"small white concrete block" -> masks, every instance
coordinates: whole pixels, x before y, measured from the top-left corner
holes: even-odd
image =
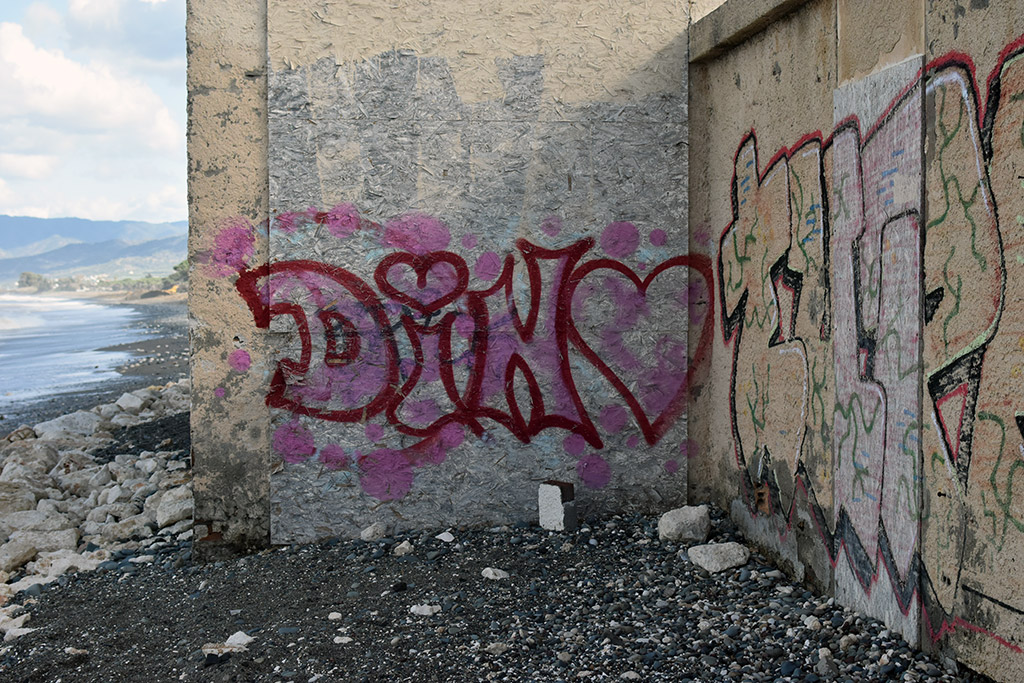
[[[577,519],[574,498],[574,488],[571,483],[549,480],[539,485],[538,492],[538,500],[539,522],[542,528],[555,531],[574,531],[577,526]]]

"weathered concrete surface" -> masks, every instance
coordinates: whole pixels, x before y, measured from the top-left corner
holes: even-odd
[[[902,62],[914,55],[924,54],[925,48],[925,11],[923,2],[867,2],[855,0],[837,0],[837,14],[836,23],[838,35],[837,55],[839,83],[843,83],[864,77],[891,65]]]
[[[836,565],[835,590],[839,602],[881,619],[916,646],[919,632],[919,611],[909,608],[919,557],[919,488],[911,485],[921,468],[921,453],[916,432],[922,413],[919,396],[921,372],[914,360],[919,354],[922,291],[923,193],[923,89],[918,77],[924,62],[919,55],[836,89],[833,97],[835,136],[830,183],[838,205],[830,225],[834,365],[835,411],[832,417],[834,492],[833,529],[847,528],[844,539],[850,560]],[[860,370],[865,338],[874,340],[869,375]],[[886,124],[869,135],[874,122],[884,118]],[[862,286],[846,287],[840,283],[852,281]]]
[[[940,60],[952,51],[968,56],[945,58],[949,68],[932,70],[925,102],[928,228],[925,246],[925,290],[934,300],[943,295],[923,329],[924,399],[931,412],[931,428],[921,434],[924,452],[922,524],[923,564],[929,578],[925,601],[931,633],[946,629],[936,646],[949,648],[960,660],[1000,681],[1024,680],[1024,571],[1024,499],[1015,478],[1024,457],[1024,402],[1020,392],[1024,353],[1024,218],[1020,177],[1024,176],[1024,148],[1021,137],[1024,61],[1020,58],[1024,19],[1017,3],[939,1],[927,4],[926,28],[929,57]]]
[[[715,0],[694,3],[691,9],[694,23],[690,36],[690,60],[696,62],[711,59],[734,47],[805,4],[807,0]]]
[[[243,353],[256,359],[266,353],[248,310],[221,273],[240,259],[266,259],[265,219],[267,215],[265,14],[259,3],[234,3],[223,0],[189,0],[187,17],[189,126],[190,318],[192,397],[191,409],[197,549],[199,555],[213,558],[219,551],[261,546],[269,542],[269,413],[262,400],[264,380],[259,374],[238,372]]]
[[[803,137],[809,132],[829,128],[832,120],[832,92],[836,85],[835,35],[824,29],[834,21],[834,2],[814,2],[770,25],[766,30],[713,60],[691,65],[691,165],[703,171],[690,176],[691,252],[704,252],[717,261],[723,236],[729,240],[719,277],[732,277],[729,291],[708,293],[716,305],[715,334],[708,371],[698,373],[691,388],[690,425],[690,499],[698,501],[711,499],[730,510],[738,488],[752,500],[757,496],[786,510],[801,493],[799,470],[815,480],[818,504],[831,515],[831,449],[829,435],[831,408],[830,384],[813,394],[803,389],[804,367],[793,362],[806,357],[818,378],[832,365],[831,346],[820,332],[828,327],[828,299],[823,290],[805,289],[799,315],[790,316],[792,299],[774,297],[760,285],[777,262],[789,253],[789,268],[809,283],[824,279],[827,256],[819,228],[824,219],[821,142]],[[785,517],[780,525],[749,525],[757,542],[788,565],[826,568],[814,525],[795,526],[795,543]],[[736,321],[732,328],[742,327],[742,346],[723,343],[723,316]],[[784,314],[793,326],[780,345],[767,321]],[[736,425],[731,421],[733,352],[737,353]],[[830,570],[814,577],[816,586],[831,586]],[[792,146],[790,153],[773,159],[775,151]],[[773,452],[770,461],[761,462],[765,446]],[[697,330],[691,330],[690,347],[698,344]],[[792,555],[798,548],[819,558]],[[765,415],[762,402],[770,397],[772,406]],[[764,365],[774,367],[766,383]],[[737,463],[746,474],[737,479]],[[776,488],[771,496],[765,482]],[[793,194],[799,204],[790,207]]]
[[[1019,389],[1024,366],[1024,303],[1020,296],[1023,148],[1020,137],[1024,20],[1010,2],[861,3],[841,1],[808,4],[720,54],[691,65],[691,169],[691,246],[716,260],[717,331],[708,368],[695,378],[688,425],[692,443],[691,499],[718,499],[753,540],[814,583],[831,583],[838,600],[883,619],[920,646],[944,651],[998,680],[1019,681],[1024,673],[1021,505],[1012,481],[1024,454],[1024,410]],[[691,42],[713,30],[698,23],[691,29]],[[817,40],[823,59],[802,58]]]
[[[383,516],[397,526],[532,518],[536,482],[551,479],[579,482],[581,513],[628,507],[652,509],[685,501],[685,415],[687,247],[685,237],[686,3],[607,2],[585,4],[410,2],[355,13],[348,3],[269,3],[269,135],[271,300],[269,325],[281,360],[311,357],[304,369],[279,364],[271,393],[274,450],[284,462],[272,479],[272,539],[285,542],[349,533]],[[324,309],[351,322],[342,359],[322,344]],[[258,313],[256,275],[243,277],[243,294]],[[538,321],[518,330],[510,315]],[[509,310],[504,287],[517,303]]]
[[[686,492],[687,287],[691,270],[710,282],[710,263],[687,257],[686,202],[686,2],[514,3],[406,2],[384,6],[331,2],[269,2],[263,36],[259,16],[212,2],[194,3],[190,42],[204,42],[212,31],[229,29],[243,56],[194,49],[191,67],[193,254],[199,276],[193,289],[197,519],[204,537],[238,544],[263,537],[283,543],[356,533],[376,520],[397,526],[532,518],[536,483],[551,478],[579,482],[581,512],[684,504]],[[266,105],[258,106],[263,73],[254,55],[267,56]]]

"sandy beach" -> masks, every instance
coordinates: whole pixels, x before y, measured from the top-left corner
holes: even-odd
[[[78,410],[87,410],[99,404],[116,400],[122,393],[152,385],[160,385],[186,377],[188,373],[187,293],[143,298],[123,292],[46,292],[43,297],[85,299],[106,305],[130,307],[141,315],[131,326],[149,333],[144,339],[134,342],[96,349],[102,351],[118,351],[131,354],[131,359],[117,368],[118,377],[92,386],[87,389],[52,395],[4,409],[0,418],[0,436],[22,425],[30,425]]]

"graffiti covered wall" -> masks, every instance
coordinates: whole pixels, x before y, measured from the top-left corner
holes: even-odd
[[[356,534],[374,521],[396,526],[512,521],[535,517],[537,483],[551,478],[575,482],[584,513],[631,508],[657,509],[686,501],[686,390],[691,359],[700,346],[688,346],[688,321],[711,336],[710,259],[689,256],[686,225],[686,2],[652,8],[641,2],[562,3],[543,8],[522,3],[401,2],[369,12],[345,2],[289,2],[267,5],[267,213],[223,217],[197,259],[215,287],[235,290],[231,308],[248,312],[247,330],[221,347],[220,375],[211,374],[207,406],[230,402],[256,378],[261,381],[270,494],[269,533],[274,543]],[[693,283],[706,293],[690,300]]]
[[[692,385],[690,439],[702,445],[694,456],[691,495],[705,492],[729,507],[742,528],[805,579],[833,592],[842,603],[880,618],[920,646],[949,649],[970,666],[1002,680],[1018,680],[1024,671],[1024,609],[1019,561],[1024,547],[1014,479],[1024,459],[1024,408],[1019,284],[1020,202],[1024,147],[1020,135],[1024,114],[1017,105],[1024,26],[995,48],[990,41],[1018,20],[979,6],[970,17],[963,8],[908,3],[870,18],[839,3],[811,3],[722,56],[691,67],[694,92],[728,74],[738,87],[707,90],[709,101],[691,111],[692,168],[707,161],[706,180],[691,175],[691,242],[716,260],[715,289],[720,306],[709,371]],[[812,25],[834,11],[839,26],[837,58],[815,59],[820,71],[807,86],[786,83],[777,56],[798,63],[813,48]],[[928,27],[954,21],[973,37],[989,72],[980,72],[969,52],[940,50],[947,27],[928,40]],[[878,59],[851,50],[846,42],[894,29],[906,26],[897,50]],[[831,111],[806,113],[803,98],[827,96]],[[768,112],[741,104],[719,117],[739,95],[767,103]],[[747,66],[757,60],[781,71],[768,80]],[[783,111],[808,120],[800,132],[789,132]],[[723,408],[730,417],[730,430],[718,428]],[[903,59],[909,46],[930,54]],[[771,99],[779,88],[796,104]],[[979,26],[1000,27],[986,36]]]

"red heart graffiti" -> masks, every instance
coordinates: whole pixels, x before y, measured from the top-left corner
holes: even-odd
[[[375,272],[375,281],[382,292],[393,300],[406,305],[425,315],[436,311],[455,300],[465,292],[469,279],[469,271],[463,259],[455,253],[444,251],[435,251],[420,255],[404,252],[393,253],[382,259]],[[416,276],[415,288],[405,281],[394,282],[391,278],[391,269],[397,265],[405,265],[411,268]],[[447,267],[452,268],[454,277],[438,274],[437,269]]]
[[[635,288],[635,308],[646,310],[646,296],[651,283],[661,274],[675,268],[692,268],[710,285],[712,276],[709,258],[701,255],[685,255],[670,259],[660,264],[642,279],[630,268],[613,259],[600,259],[588,262],[573,272],[567,284],[567,299],[570,316],[568,337],[586,359],[596,367],[621,395],[631,410],[648,444],[657,443],[665,433],[685,410],[687,390],[692,373],[701,365],[713,332],[713,313],[709,310],[704,320],[699,343],[692,357],[676,364],[686,366],[685,374],[680,373],[678,383],[660,410],[651,415],[613,366],[600,356],[577,329],[572,309],[576,289],[585,278],[596,271],[613,271],[626,280],[622,284]],[[679,341],[686,340],[687,318],[685,312],[680,312]],[[635,368],[650,373],[656,369],[641,364],[639,358],[631,358]],[[635,354],[645,361],[651,359],[653,349],[639,349]],[[618,333],[629,331],[612,327],[611,332]],[[616,363],[623,372],[627,371],[624,364]]]

